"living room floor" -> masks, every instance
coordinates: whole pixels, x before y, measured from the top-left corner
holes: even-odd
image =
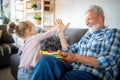
[[[0,80],[15,80],[11,74],[10,70],[10,66],[7,66],[3,68],[0,68]]]

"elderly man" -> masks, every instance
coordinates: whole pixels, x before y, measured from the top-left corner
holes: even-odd
[[[64,33],[67,28],[69,25],[70,24],[64,25],[63,23],[61,19],[58,19],[56,20],[57,26],[63,27],[64,26],[64,29],[60,30],[59,35],[60,38],[63,51],[59,51],[62,55],[62,60],[50,56],[46,56],[41,59],[37,65],[34,71],[33,75],[31,79],[34,80],[115,80],[116,76],[118,75],[120,60],[120,31],[119,31],[116,29],[108,29],[107,26],[104,25],[104,19],[105,21],[104,13],[101,7],[96,5],[92,5],[88,10],[87,13],[86,24],[89,28],[88,32],[85,34],[79,42],[69,46],[65,38],[65,34]]]

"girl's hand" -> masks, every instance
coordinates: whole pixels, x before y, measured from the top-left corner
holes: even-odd
[[[61,29],[59,30],[64,32],[70,24],[69,22],[67,25],[64,25],[61,19],[56,19],[56,24],[55,22],[56,26],[57,26]]]

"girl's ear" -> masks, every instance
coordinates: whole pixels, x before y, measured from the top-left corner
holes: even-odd
[[[30,32],[33,30],[30,28],[27,29],[29,33]]]
[[[31,29],[29,27],[27,30],[26,28],[26,33],[30,33],[31,31]]]

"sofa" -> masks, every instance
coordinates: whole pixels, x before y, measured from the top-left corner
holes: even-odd
[[[87,30],[88,29],[76,29],[68,28],[65,33],[67,39],[69,43],[70,44],[71,44],[80,40],[80,38],[84,35]],[[18,68],[20,57],[21,51],[19,50],[17,54],[13,54],[11,57],[10,63],[11,67],[11,73],[13,77],[17,80],[17,74]],[[52,44],[54,44],[49,42],[48,44],[46,40],[45,40],[41,42],[43,46],[42,49],[48,48],[50,44],[50,46],[51,47],[55,47],[51,45]],[[56,45],[60,46],[59,43],[60,45],[60,41],[55,41],[55,37],[53,41],[53,37],[52,36],[52,40],[49,39],[51,38],[47,39],[51,41],[56,42]],[[47,45],[45,48],[43,44],[44,44],[47,43]],[[60,40],[57,38],[56,36],[57,40]],[[42,31],[37,31],[40,32]],[[43,30],[43,32],[44,32],[44,31]],[[55,48],[56,50],[56,47]],[[61,50],[61,47],[60,48]]]
[[[80,29],[68,28],[65,33],[67,40],[69,44],[70,45],[74,43],[79,41],[84,34],[85,34],[88,29]],[[18,68],[20,57],[21,52],[20,50],[18,54],[13,54],[11,57],[11,62],[10,60],[11,66],[11,73],[16,80],[17,80],[17,74]],[[60,47],[59,49],[61,49],[61,46],[59,45],[60,43],[60,41],[55,41],[55,37],[54,39],[52,38],[50,38],[45,40],[41,43],[44,44],[42,48],[43,49],[47,48],[48,50],[49,48],[54,49],[50,47],[55,47],[52,45],[51,44],[54,44],[52,43],[48,41],[56,42],[54,43],[55,44]],[[120,80],[119,74],[116,80]],[[45,44],[46,42],[48,46],[44,47],[46,44]],[[59,40],[58,38],[57,40]]]
[[[5,25],[0,25],[0,68],[6,66],[10,64],[10,57],[13,53],[14,54],[18,52],[18,48],[14,45],[14,40],[12,36],[13,35],[8,34],[7,31],[7,26]]]

